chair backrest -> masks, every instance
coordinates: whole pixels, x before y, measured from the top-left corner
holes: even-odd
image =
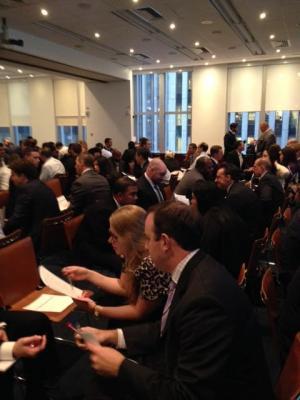
[[[268,316],[270,322],[274,343],[277,350],[278,348],[277,322],[279,314],[279,302],[278,289],[270,266],[265,272],[262,279],[261,288],[261,297],[264,304],[266,305]]]
[[[241,267],[237,281],[238,285],[242,288],[245,288],[246,284],[246,275],[247,271],[245,263],[243,263]]]
[[[41,243],[40,248],[40,255],[46,255],[51,254],[58,251],[63,250],[68,248],[68,245],[64,229],[64,223],[69,220],[73,217],[73,211],[68,211],[56,217],[48,218],[44,219],[42,223]]]
[[[276,400],[296,400],[300,394],[300,332],[298,332],[296,336],[292,345],[285,363],[278,380],[275,388],[276,396]]]
[[[61,187],[62,193],[64,196],[65,194],[66,196],[69,183],[69,178],[68,174],[58,174],[54,176],[56,177],[55,178],[59,179]]]
[[[39,283],[39,277],[33,244],[30,237],[26,237],[0,249],[0,295],[5,306],[8,306],[14,304],[32,291],[36,289]]]
[[[0,249],[9,245],[15,242],[21,238],[22,234],[22,230],[20,229],[19,229],[0,239]]]
[[[48,180],[44,182],[53,192],[57,198],[58,197],[60,196],[64,193],[62,193],[62,189],[60,181],[58,178],[55,178]]]
[[[2,190],[4,191],[0,191],[0,208],[1,208],[7,205],[9,198],[9,191],[7,190]]]
[[[284,220],[286,224],[289,224],[290,220],[291,222],[292,216],[292,212],[291,207],[287,207],[284,212],[283,215]]]
[[[83,219],[84,215],[82,214],[75,217],[64,222],[64,228],[65,234],[67,241],[69,249],[72,249],[72,244],[81,223]]]

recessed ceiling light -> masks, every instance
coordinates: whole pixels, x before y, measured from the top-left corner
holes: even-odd
[[[246,62],[246,61],[245,57],[243,60],[242,58],[242,62]]]
[[[206,66],[210,64],[208,63],[207,61],[205,64]]]
[[[213,53],[212,58],[215,59],[216,57],[215,53],[214,55]]]
[[[157,58],[156,63],[158,63],[159,65],[160,61],[159,58],[158,60]]]
[[[174,30],[176,27],[175,23],[172,22],[169,27],[171,30]]]
[[[288,61],[283,61],[284,64],[288,63],[286,62]]]
[[[94,35],[96,39],[97,37],[97,39],[101,37],[99,36],[101,36],[99,32],[95,32]]]
[[[287,56],[283,55],[282,54],[281,59],[285,59],[286,57]]]
[[[209,20],[205,20],[201,21],[201,24],[205,25],[209,25],[213,24],[213,21]]]
[[[272,40],[275,38],[275,34],[272,34],[268,37]]]
[[[139,70],[142,71],[144,69],[141,67],[139,67]]]
[[[197,41],[194,43],[195,47],[199,47],[200,46],[200,42],[198,41]]]
[[[11,78],[7,75],[6,74],[6,79],[10,79]]]
[[[248,67],[252,65],[250,64],[249,62],[247,65]]]
[[[4,70],[6,68],[4,66],[0,65],[0,70]]]
[[[32,78],[35,76],[33,74],[29,74],[29,77]]]
[[[267,15],[266,12],[262,12],[259,14],[259,18],[262,20],[265,19]]]
[[[134,49],[132,48],[131,47],[129,51],[132,55],[134,53]]]
[[[150,74],[153,74],[152,70],[151,72],[150,70]]]
[[[298,71],[297,76],[300,77],[300,72],[299,73]]]
[[[138,3],[138,0],[131,0],[135,3]]]
[[[170,65],[170,68],[173,69],[174,67],[174,65]]]
[[[21,74],[23,73],[23,70],[21,69],[16,70]]]
[[[182,69],[180,69],[177,71],[181,73],[182,71]]]
[[[282,51],[280,49],[276,49],[276,53],[280,53]]]
[[[43,8],[42,10],[41,8],[41,14],[44,16],[48,16],[48,11],[47,10]]]

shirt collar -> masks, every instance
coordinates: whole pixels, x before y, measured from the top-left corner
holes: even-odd
[[[92,170],[92,168],[86,168],[82,173],[81,175],[85,174],[87,172]]]
[[[190,260],[199,250],[200,249],[197,249],[191,252],[184,258],[178,263],[175,269],[172,273],[171,278],[173,282],[177,285],[178,282],[181,275],[187,264]]]
[[[117,208],[121,208],[121,206],[114,196],[113,195],[113,199],[116,204]]]
[[[146,172],[145,171],[144,175],[147,180],[152,187],[155,187],[155,185],[152,181],[150,177],[148,176]]]

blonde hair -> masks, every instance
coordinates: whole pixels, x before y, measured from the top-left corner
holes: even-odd
[[[145,245],[145,238],[144,229],[146,214],[145,210],[135,205],[126,205],[113,212],[109,219],[110,225],[117,234],[125,241],[128,252],[128,256],[125,261],[125,272],[133,272],[138,266],[146,254]]]

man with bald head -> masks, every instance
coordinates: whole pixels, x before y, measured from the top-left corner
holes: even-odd
[[[264,150],[269,150],[270,146],[276,143],[276,138],[273,131],[272,130],[266,122],[261,122],[260,127],[261,134],[258,140],[257,145],[257,156],[261,156]]]
[[[167,171],[166,165],[164,163],[160,158],[153,158],[149,164],[145,172],[139,179],[137,183],[138,185],[138,200],[137,204],[146,210],[153,205],[164,201],[164,194],[160,186],[164,178]]]
[[[268,160],[262,158],[258,158],[255,162],[253,168],[254,176],[259,179],[257,190],[257,194],[261,202],[262,206],[264,221],[264,227],[270,226],[273,216],[277,209],[282,206],[284,198],[284,194],[282,186],[277,178],[274,174],[270,173],[271,166]]]

